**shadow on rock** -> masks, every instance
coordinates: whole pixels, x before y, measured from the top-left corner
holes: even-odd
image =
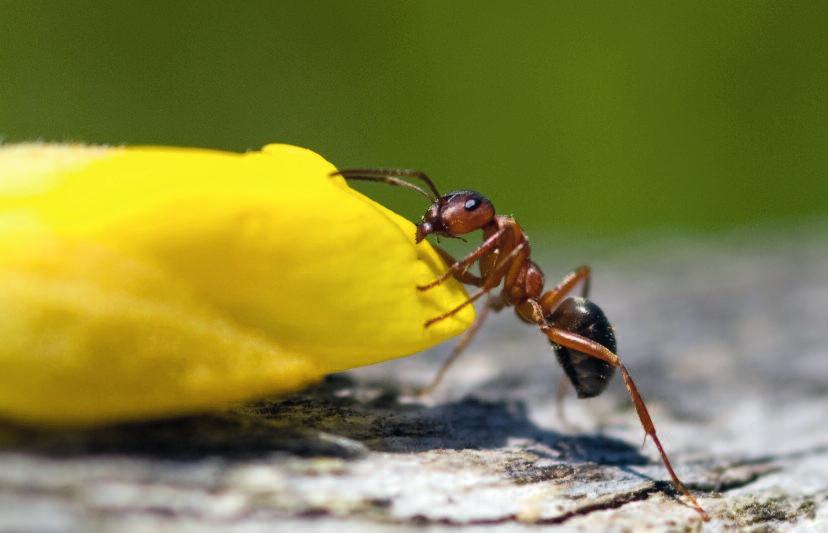
[[[599,435],[569,436],[540,428],[529,419],[522,401],[484,401],[472,398],[431,406],[415,403],[401,403],[398,391],[384,386],[373,388],[356,384],[346,376],[332,376],[316,387],[289,397],[271,401],[260,401],[226,413],[126,424],[86,430],[42,430],[6,425],[0,426],[0,447],[7,451],[24,451],[59,457],[100,454],[145,456],[163,459],[196,460],[211,457],[240,460],[281,453],[303,456],[356,457],[369,450],[397,453],[418,452],[439,449],[489,449],[505,447],[516,442],[531,447],[534,453],[561,460],[619,465],[646,464],[646,460],[634,446],[619,440]]]

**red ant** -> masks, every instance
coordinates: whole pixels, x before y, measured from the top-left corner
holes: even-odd
[[[418,191],[432,202],[416,227],[415,239],[418,243],[431,234],[455,239],[477,230],[483,230],[483,243],[459,262],[441,248],[435,247],[450,267],[443,275],[418,289],[424,291],[439,285],[452,276],[461,282],[479,288],[461,305],[427,321],[425,327],[446,319],[502,284],[500,295],[488,298],[475,323],[464,335],[431,383],[421,392],[428,394],[440,383],[446,371],[468,345],[481,326],[490,310],[498,311],[508,306],[514,306],[517,316],[525,322],[536,325],[548,338],[561,365],[580,398],[596,397],[605,389],[616,367],[620,372],[646,435],[652,438],[676,489],[686,496],[705,521],[710,518],[692,494],[678,478],[663,448],[643,399],[629,373],[616,353],[616,341],[612,327],[601,309],[588,299],[590,276],[590,267],[582,266],[566,276],[554,289],[544,292],[544,273],[530,258],[530,248],[527,236],[513,217],[496,214],[492,203],[480,193],[468,189],[441,195],[429,176],[420,171],[396,169],[347,169],[333,173],[349,180],[377,181]],[[566,297],[579,283],[583,283],[581,297]],[[401,178],[420,179],[428,186],[429,191]],[[479,276],[468,271],[476,261],[479,266]]]

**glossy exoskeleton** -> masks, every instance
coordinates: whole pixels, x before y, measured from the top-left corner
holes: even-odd
[[[470,342],[491,310],[498,311],[511,306],[522,321],[536,325],[552,344],[558,359],[579,397],[586,398],[598,395],[605,389],[615,370],[619,369],[646,435],[653,440],[675,487],[686,497],[705,520],[709,518],[693,495],[678,478],[663,448],[643,399],[629,373],[619,358],[613,330],[600,307],[586,299],[589,291],[590,269],[583,265],[563,278],[554,288],[544,292],[545,279],[542,269],[530,259],[530,248],[527,236],[513,217],[496,214],[493,204],[483,195],[473,190],[461,190],[442,195],[430,178],[420,171],[393,169],[349,169],[333,173],[350,180],[378,181],[414,190],[428,198],[431,204],[417,225],[414,238],[418,243],[431,234],[454,238],[482,229],[483,243],[462,259],[457,260],[439,247],[435,247],[449,266],[445,273],[429,283],[419,286],[418,290],[428,290],[453,277],[461,282],[479,288],[467,300],[457,307],[427,321],[425,327],[452,316],[484,295],[488,297],[474,325],[467,330],[424,393],[430,393],[440,382],[446,371]],[[419,179],[427,185],[426,190],[402,178]],[[581,298],[568,296],[579,284],[581,288]],[[478,264],[479,276],[468,270],[474,263]],[[501,290],[495,297],[489,294],[500,285]]]
[[[571,297],[564,300],[546,319],[549,324],[582,336],[600,344],[617,355],[617,345],[613,329],[603,312],[596,304],[584,298]],[[596,396],[604,391],[615,372],[615,368],[610,363],[577,350],[553,343],[553,348],[557,358],[574,388],[579,398],[588,398]]]

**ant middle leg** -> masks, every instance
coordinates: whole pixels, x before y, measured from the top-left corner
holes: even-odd
[[[671,478],[673,484],[677,490],[687,498],[695,509],[706,522],[710,518],[693,495],[680,480],[675,472],[657,435],[654,424],[643,399],[627,369],[621,362],[617,355],[602,345],[592,340],[577,334],[544,323],[540,325],[541,329],[551,342],[604,361],[619,369],[646,435],[650,437],[656,445],[662,461]]]
[[[446,271],[436,279],[424,285],[418,285],[417,289],[423,291],[430,289],[439,285],[444,282],[449,278],[453,276],[457,277],[458,273],[465,271],[476,261],[482,257],[492,252],[497,246],[501,237],[505,234],[505,229],[500,229],[483,242],[483,243],[461,260],[454,260]],[[446,254],[442,257],[452,257]]]

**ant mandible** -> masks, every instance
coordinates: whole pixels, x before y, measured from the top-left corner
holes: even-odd
[[[439,247],[434,247],[450,267],[446,272],[432,282],[416,287],[422,291],[430,289],[453,277],[459,281],[479,288],[462,304],[425,322],[425,327],[450,317],[502,284],[500,295],[488,298],[476,321],[463,336],[428,387],[420,392],[428,394],[439,384],[449,367],[469,344],[490,311],[513,306],[520,320],[537,326],[548,338],[561,365],[580,398],[595,397],[605,389],[616,368],[621,374],[645,432],[654,442],[676,489],[685,495],[705,521],[710,518],[692,494],[678,478],[663,448],[643,399],[629,373],[618,356],[613,329],[600,307],[588,300],[590,268],[583,265],[568,275],[554,288],[544,292],[544,273],[530,258],[530,248],[527,236],[513,217],[496,214],[492,203],[480,193],[470,190],[463,190],[441,195],[432,181],[424,172],[404,169],[347,169],[332,173],[348,180],[377,181],[418,191],[432,202],[416,227],[415,241],[419,243],[430,234],[454,239],[477,230],[483,230],[483,243],[461,260],[457,260]],[[419,179],[429,186],[427,190],[401,178]],[[581,297],[567,297],[580,282],[582,286]],[[476,261],[479,266],[479,276],[468,271]]]

